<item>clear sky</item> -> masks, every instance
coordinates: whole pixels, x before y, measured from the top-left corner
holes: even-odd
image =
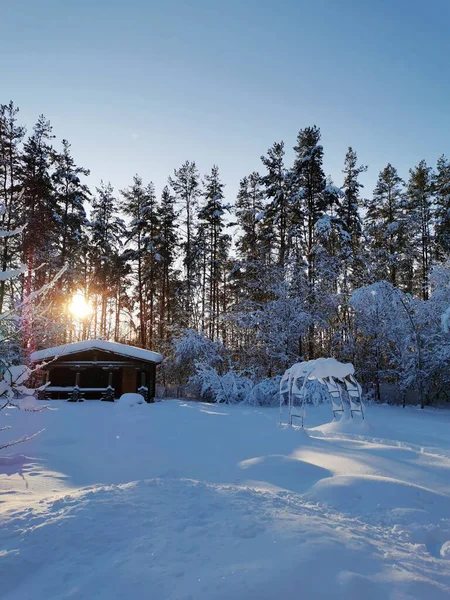
[[[262,169],[259,158],[275,140],[284,139],[290,160],[298,129],[315,123],[322,128],[326,170],[339,186],[342,182],[341,169],[347,147],[352,144],[369,170],[363,179],[370,194],[380,169],[391,161],[405,179],[409,169],[424,157],[432,165],[443,152],[450,156],[450,0],[379,0],[111,0],[0,0],[0,103],[12,99],[21,108],[21,121],[31,128],[40,112],[52,121],[57,139],[68,138],[78,163],[91,169],[90,185],[95,186],[103,177],[119,189],[129,184],[134,173],[155,182],[158,194],[173,169],[188,159],[195,160],[203,174],[216,162],[226,184],[227,200],[233,201],[239,179],[254,169]]]

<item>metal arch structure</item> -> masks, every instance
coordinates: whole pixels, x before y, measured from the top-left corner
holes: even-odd
[[[283,424],[283,406],[287,404],[288,410],[287,420],[284,424],[292,426],[295,420],[300,419],[303,428],[306,412],[307,382],[313,380],[325,385],[331,400],[333,416],[345,413],[341,385],[344,385],[349,399],[351,417],[353,418],[355,413],[359,413],[364,420],[364,406],[361,399],[361,387],[354,376],[354,366],[350,363],[342,363],[332,358],[320,358],[315,360],[297,363],[287,369],[280,382],[280,425]]]

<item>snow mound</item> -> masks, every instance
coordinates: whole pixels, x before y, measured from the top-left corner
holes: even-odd
[[[347,414],[340,418],[314,428],[314,433],[318,433],[320,432],[325,436],[335,433],[346,433],[350,434],[354,433],[359,434],[370,435],[371,427],[368,421],[360,418],[352,418]]]
[[[325,479],[322,479],[315,484],[307,498],[311,500],[333,508],[345,513],[364,515],[372,514],[381,511],[385,512],[400,508],[426,510],[430,512],[438,511],[441,516],[450,517],[450,508],[448,497],[423,487],[391,478],[371,475],[340,475]]]
[[[442,558],[445,558],[450,559],[450,540],[447,540],[442,546],[440,550],[440,554]]]
[[[129,407],[140,406],[146,404],[146,403],[142,395],[137,393],[125,393],[120,397],[119,402],[120,407]]]
[[[259,483],[259,488],[277,488],[292,491],[296,493],[302,493],[306,491],[313,485],[320,480],[331,476],[331,472],[324,468],[298,459],[282,455],[270,455],[244,460],[238,465],[243,471],[246,480],[254,484]]]

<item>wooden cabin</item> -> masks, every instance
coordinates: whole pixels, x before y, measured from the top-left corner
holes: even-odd
[[[123,344],[97,339],[92,339],[37,351],[32,353],[30,358],[35,367],[41,364],[42,384],[48,384],[39,395],[44,399],[67,399],[71,401],[78,401],[86,399],[100,399],[113,401],[128,392],[140,393],[147,402],[153,402],[155,394],[156,366],[162,361],[162,355],[155,352]]]

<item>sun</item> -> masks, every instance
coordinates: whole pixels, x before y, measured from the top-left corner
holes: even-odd
[[[73,316],[79,319],[83,319],[87,317],[92,312],[92,308],[87,301],[85,297],[81,292],[77,292],[72,298],[69,307],[69,309]]]

